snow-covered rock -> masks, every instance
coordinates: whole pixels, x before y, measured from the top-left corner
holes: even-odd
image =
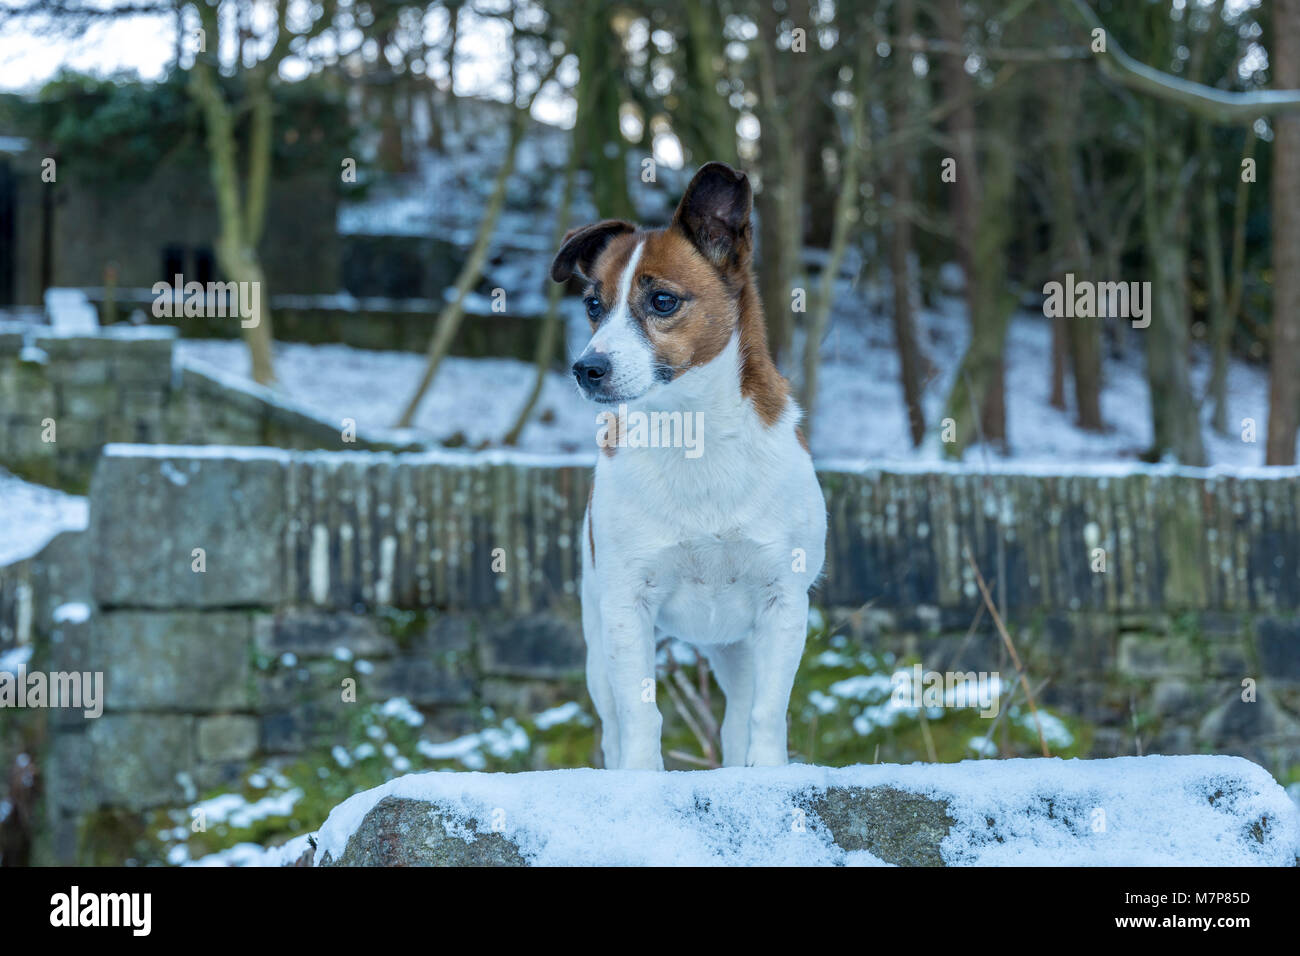
[[[334,809],[316,836],[316,865],[1295,865],[1300,851],[1300,810],[1265,770],[1242,758],[1211,756],[1149,756],[1087,761],[1050,759],[986,760],[940,765],[754,768],[665,773],[579,769],[516,774],[432,773],[406,776],[354,796]]]

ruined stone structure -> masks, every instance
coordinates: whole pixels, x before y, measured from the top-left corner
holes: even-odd
[[[110,326],[89,334],[66,334],[46,327],[0,322],[0,465],[36,482],[84,492],[103,444],[111,441],[205,443],[233,445],[270,445],[293,448],[388,448],[401,446],[370,436],[368,427],[360,427],[355,444],[343,441],[343,424],[291,404],[267,389],[235,377],[221,376],[174,360],[175,328]]]

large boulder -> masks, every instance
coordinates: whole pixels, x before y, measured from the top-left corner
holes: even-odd
[[[670,773],[570,770],[512,774],[440,773],[409,775],[353,797],[336,807],[315,837],[314,862],[324,866],[711,865],[1295,865],[1300,849],[1300,810],[1264,769],[1239,757],[1153,756],[1089,761],[1049,759],[992,760],[940,765],[754,768]]]

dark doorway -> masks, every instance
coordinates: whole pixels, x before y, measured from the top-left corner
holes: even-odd
[[[0,158],[0,306],[10,306],[16,304],[17,293],[16,284],[16,189],[15,178],[8,161]]]
[[[177,275],[184,275],[185,256],[183,247],[176,245],[166,245],[162,251],[162,281],[171,284]]]
[[[195,250],[195,279],[206,287],[210,283],[216,281],[215,259],[212,250],[206,247],[202,247]]]

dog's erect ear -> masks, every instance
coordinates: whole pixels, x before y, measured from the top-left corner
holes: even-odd
[[[550,274],[554,282],[567,282],[575,272],[588,276],[592,263],[612,238],[623,233],[635,231],[635,226],[623,220],[606,220],[569,231],[565,236],[551,267]]]
[[[746,174],[720,162],[710,162],[700,168],[690,183],[675,213],[674,223],[711,263],[723,270],[747,266],[752,250],[750,218],[752,202],[752,192]]]

